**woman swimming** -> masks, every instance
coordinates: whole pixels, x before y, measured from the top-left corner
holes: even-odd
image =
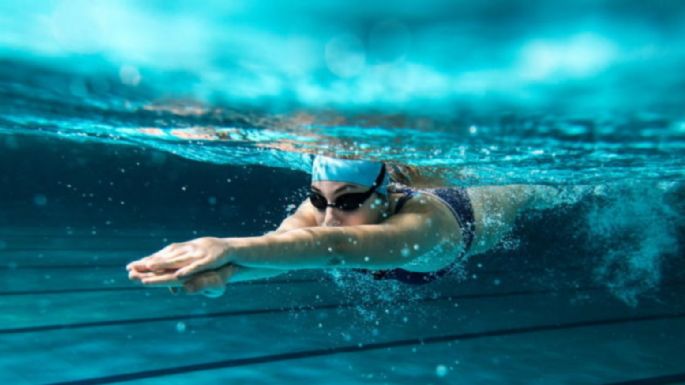
[[[428,283],[448,273],[468,256],[486,251],[497,245],[510,229],[517,214],[525,209],[550,207],[558,190],[545,186],[512,185],[508,186],[450,187],[419,189],[390,183],[389,167],[381,162],[354,160],[317,156],[313,162],[310,195],[276,230],[262,236],[235,238],[204,237],[181,243],[174,243],[151,255],[126,265],[130,279],[139,281],[146,285],[171,287],[173,292],[182,286],[188,294],[200,293],[213,297],[223,294],[226,283],[276,276],[290,270],[303,269],[347,268],[372,275],[377,279],[393,279],[412,284]]]

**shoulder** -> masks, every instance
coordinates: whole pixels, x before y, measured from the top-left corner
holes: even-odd
[[[287,224],[286,228],[290,228],[307,227],[316,226],[316,210],[310,202],[309,199],[306,199],[298,206],[294,213],[290,215],[284,220],[283,224]]]
[[[313,221],[315,220],[316,213],[318,210],[312,205],[310,200],[308,198],[303,200],[303,201],[297,209],[295,213],[296,214],[301,217],[309,219]]]
[[[401,198],[406,200],[397,214],[403,214],[413,212],[413,213],[420,212],[440,212],[446,209],[440,200],[431,194],[421,190],[413,190],[411,196],[407,198],[406,194],[400,193],[391,195],[391,200],[394,209]]]
[[[430,220],[439,226],[439,228],[449,232],[459,231],[459,224],[449,208],[441,201],[436,197],[420,190],[416,190],[409,200],[407,200],[399,211],[393,216],[412,215],[420,215]],[[396,206],[396,199],[393,202],[393,210]]]

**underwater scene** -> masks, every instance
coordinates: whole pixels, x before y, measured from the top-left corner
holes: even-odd
[[[0,1],[0,384],[296,384],[685,384],[685,3],[678,1],[446,1],[160,1]]]

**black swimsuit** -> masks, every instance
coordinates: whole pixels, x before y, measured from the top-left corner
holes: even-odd
[[[398,268],[389,270],[381,270],[373,271],[366,269],[357,269],[357,271],[368,273],[373,275],[374,279],[391,279],[410,284],[423,284],[428,283],[447,274],[457,266],[462,258],[469,250],[475,236],[475,219],[472,206],[469,198],[466,189],[459,187],[439,188],[423,189],[417,190],[407,187],[399,188],[399,191],[405,194],[398,201],[396,207],[395,214],[399,212],[405,203],[414,196],[418,191],[435,197],[447,205],[459,224],[462,232],[464,244],[463,250],[455,259],[451,264],[437,271],[431,272],[413,272]]]

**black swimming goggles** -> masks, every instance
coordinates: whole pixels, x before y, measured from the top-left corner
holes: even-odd
[[[368,198],[373,194],[383,181],[386,173],[384,164],[379,174],[372,186],[368,191],[360,193],[349,193],[338,196],[334,203],[329,204],[326,198],[314,190],[310,191],[309,199],[313,206],[322,212],[328,207],[333,207],[348,212],[353,211],[361,207]]]

